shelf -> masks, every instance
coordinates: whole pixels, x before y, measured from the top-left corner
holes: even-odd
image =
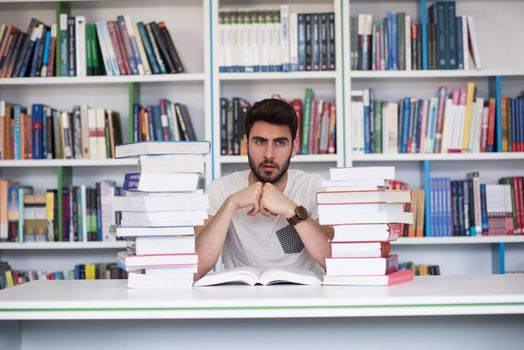
[[[405,71],[353,71],[349,72],[350,79],[403,79],[426,78],[481,78],[499,76],[524,76],[524,70],[503,70],[494,69],[490,70],[427,70]]]
[[[524,160],[524,152],[495,152],[491,153],[479,153],[475,154],[471,153],[457,153],[435,154],[360,154],[351,156],[351,160],[361,162],[400,161],[423,161],[427,160],[432,161],[470,161],[501,160]]]
[[[488,236],[466,237],[432,237],[412,238],[402,237],[395,241],[391,244],[398,245],[424,245],[447,244],[478,244],[501,243],[524,243],[524,235],[517,236]]]
[[[36,85],[79,85],[102,84],[115,84],[138,83],[178,82],[176,83],[193,82],[204,82],[204,73],[184,73],[182,74],[170,74],[148,75],[105,76],[70,77],[46,77],[24,78],[4,78],[0,79],[0,86],[5,85],[19,85],[23,86]]]
[[[337,154],[322,154],[318,155],[298,155],[290,159],[292,163],[298,163],[302,162],[302,163],[325,162],[337,162]],[[220,156],[219,162],[223,164],[247,164],[248,162],[247,156]]]
[[[20,243],[4,242],[0,243],[0,251],[3,250],[69,250],[76,249],[74,250],[91,249],[126,249],[126,241],[114,241],[112,242],[30,242]]]
[[[128,158],[124,159],[54,159],[46,160],[48,159],[36,160],[0,160],[0,168],[11,167],[15,168],[22,167],[52,167],[67,166],[71,167],[88,166],[104,166],[108,167],[129,166],[136,166],[138,162],[137,158]]]
[[[217,78],[221,81],[245,81],[268,80],[309,80],[307,79],[315,80],[334,80],[336,77],[336,71],[317,71],[313,72],[310,71],[306,72],[269,72],[247,73],[219,73]]]

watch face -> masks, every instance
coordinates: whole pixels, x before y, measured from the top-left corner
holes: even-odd
[[[303,206],[298,206],[296,209],[296,213],[297,217],[301,220],[304,220],[308,218],[308,213],[307,209]]]

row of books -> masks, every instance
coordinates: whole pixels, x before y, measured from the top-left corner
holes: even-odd
[[[75,265],[74,270],[69,271],[66,276],[63,271],[47,272],[48,271],[25,270],[14,270],[8,262],[0,261],[0,289],[10,288],[21,284],[36,280],[51,280],[80,279],[84,280],[103,279],[127,279],[127,272],[120,269],[116,263],[97,263],[79,264]]]
[[[382,19],[374,19],[371,14],[359,14],[350,16],[350,62],[352,70],[422,70],[422,24],[416,23],[413,17],[403,12],[395,13],[387,12],[386,17]],[[481,70],[481,64],[474,21],[472,16],[456,16],[456,6],[455,1],[438,1],[429,7],[429,23],[427,23],[428,69],[470,69],[470,56],[476,68]]]
[[[429,99],[419,99],[412,97],[406,97],[399,101],[381,101],[376,98],[376,93],[373,89],[357,90],[351,92],[351,116],[353,153],[475,153],[496,151],[497,119],[495,98],[477,97],[475,83],[469,82],[466,88],[457,88],[450,90],[445,87],[440,87],[436,96]],[[513,99],[502,98],[502,151],[524,151],[524,128],[523,124],[524,96]]]
[[[318,206],[319,224],[333,226],[334,236],[331,242],[331,256],[326,259],[326,273],[323,284],[328,285],[389,285],[410,281],[413,277],[413,270],[399,270],[398,256],[391,253],[390,242],[395,240],[400,236],[403,224],[413,224],[413,214],[407,211],[405,205],[411,201],[410,191],[406,190],[386,190],[386,179],[395,179],[395,171],[393,167],[360,167],[358,168],[330,168],[330,180],[323,182],[324,190],[316,194]]]
[[[399,269],[401,270],[405,269],[409,269],[413,270],[415,276],[439,275],[440,275],[440,269],[439,265],[434,265],[416,264],[410,261],[410,262],[403,263],[399,263]]]
[[[11,25],[1,25],[0,30],[0,77],[32,77],[106,75],[112,76],[123,75],[142,75],[184,72],[183,66],[165,22],[133,23],[128,15],[118,16],[116,20],[87,23],[85,16],[72,16],[64,13],[59,16],[60,23],[48,25],[33,17],[25,33]]]
[[[134,103],[133,116],[133,142],[150,141],[167,141],[171,140],[178,141],[195,141],[197,138],[187,106],[180,103],[172,103],[166,99],[160,99],[159,105],[153,105],[143,106],[138,103]]]
[[[202,141],[184,142],[161,141],[161,142],[143,142],[117,146],[117,157],[138,157],[140,172],[126,174],[122,194],[114,198],[112,209],[119,213],[120,219],[118,225],[113,225],[109,228],[115,236],[125,238],[127,250],[118,253],[117,259],[122,269],[129,271],[127,288],[158,288],[192,286],[194,275],[198,270],[198,257],[196,253],[194,226],[202,225],[208,216],[209,199],[198,186],[198,180],[204,168],[204,155],[210,152],[210,143]]]
[[[466,236],[489,235],[519,235],[524,234],[524,177],[519,176],[501,178],[498,184],[481,184],[478,172],[468,173],[466,180],[453,180],[445,177],[431,178],[429,192],[431,207],[431,236]]]
[[[226,72],[313,71],[323,71],[336,70],[335,16],[333,12],[323,13],[302,13],[290,12],[288,5],[281,5],[279,9],[258,10],[220,10],[219,15],[219,72]]]
[[[109,235],[108,226],[116,222],[115,215],[111,208],[111,199],[119,189],[110,181],[103,181],[96,183],[95,187],[91,188],[85,185],[64,187],[60,199],[56,189],[48,189],[45,194],[35,194],[31,186],[22,186],[15,182],[0,179],[0,241],[20,242],[67,241],[101,241],[114,240],[114,237]],[[61,207],[63,212],[58,212]]]
[[[113,110],[101,108],[94,108],[83,105],[74,107],[72,112],[61,111],[41,103],[33,104],[30,109],[17,104],[0,101],[0,149],[1,159],[99,159],[114,158],[115,146],[122,143],[122,134],[119,114]]]
[[[314,91],[310,88],[306,88],[304,100],[298,99],[286,100],[294,109],[298,119],[297,136],[299,147],[296,154],[336,154],[336,107],[335,102],[315,98]],[[221,155],[247,155],[247,148],[243,141],[244,131],[244,122],[247,111],[251,105],[247,100],[237,97],[231,99],[221,98],[220,103],[220,119]]]

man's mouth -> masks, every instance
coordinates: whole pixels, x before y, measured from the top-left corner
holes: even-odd
[[[265,163],[263,163],[262,166],[263,169],[267,171],[271,171],[277,168],[275,164]]]

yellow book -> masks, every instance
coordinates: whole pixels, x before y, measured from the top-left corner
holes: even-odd
[[[469,140],[471,131],[471,127],[472,109],[474,99],[475,91],[475,85],[472,81],[467,83],[466,107],[465,111],[464,126],[463,138],[462,149],[463,152],[470,152],[469,145]]]
[[[506,96],[502,96],[502,121],[502,150],[503,152],[507,152],[509,151],[509,147],[508,140],[509,140],[508,133],[509,129],[508,127],[508,123],[507,102],[507,98]]]
[[[413,223],[408,225],[408,237],[415,237],[415,236],[417,221],[416,222],[417,217],[416,212],[417,208],[418,194],[417,190],[411,190],[411,195],[410,212],[413,213]]]
[[[428,274],[428,266],[426,265],[419,265],[419,271],[421,276],[427,276]]]
[[[9,288],[14,286],[14,282],[13,278],[12,271],[8,270],[6,271],[4,271],[4,278],[5,276],[6,286]]]
[[[415,235],[417,237],[423,237],[424,235],[424,226],[425,216],[424,218],[425,210],[425,191],[422,189],[418,190],[417,191],[418,196],[417,209],[417,225]]]
[[[85,264],[85,279],[88,280],[92,280],[96,279],[95,265],[93,264]]]

